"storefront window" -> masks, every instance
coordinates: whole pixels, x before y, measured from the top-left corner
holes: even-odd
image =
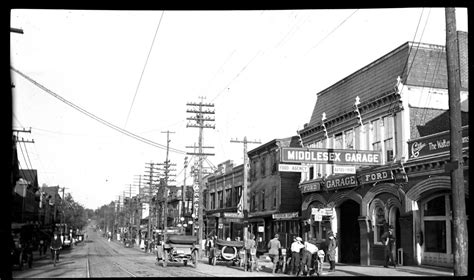
[[[433,199],[427,202],[424,206],[424,216],[444,216],[446,212],[445,206],[445,196],[440,196],[438,197]]]
[[[446,221],[425,221],[424,224],[425,228],[425,232],[427,232],[425,240],[425,252],[447,253],[446,242]]]
[[[448,194],[442,194],[429,199],[422,205],[424,241],[424,249],[425,253],[432,253],[437,254],[441,253],[446,254],[451,254],[453,249],[453,239],[451,209],[451,196]]]

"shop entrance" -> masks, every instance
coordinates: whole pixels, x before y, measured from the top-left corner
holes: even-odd
[[[347,200],[340,205],[340,226],[338,234],[338,243],[340,255],[339,259],[341,263],[347,263],[360,264],[360,232],[359,227],[358,218],[360,211],[360,205],[356,202],[352,200]]]

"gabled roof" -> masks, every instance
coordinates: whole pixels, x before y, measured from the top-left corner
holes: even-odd
[[[38,185],[37,170],[31,169],[20,169],[19,172],[20,177],[27,181],[33,188],[34,189],[38,189],[39,187]]]

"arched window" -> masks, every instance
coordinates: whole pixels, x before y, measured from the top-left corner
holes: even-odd
[[[372,227],[374,234],[374,244],[382,244],[382,242],[381,237],[384,232],[388,217],[385,205],[384,204],[380,199],[374,199],[374,200],[371,205],[372,223]]]

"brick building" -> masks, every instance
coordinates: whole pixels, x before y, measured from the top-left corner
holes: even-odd
[[[302,198],[301,194],[298,189],[301,178],[301,174],[297,172],[279,172],[280,156],[280,149],[283,147],[301,147],[299,136],[294,136],[281,139],[275,139],[249,151],[248,155],[250,163],[249,175],[248,200],[249,210],[248,214],[249,232],[256,234],[257,248],[258,252],[262,253],[268,251],[267,245],[269,240],[273,238],[274,234],[279,233],[282,246],[289,247],[293,236],[301,236],[302,232],[300,209]]]
[[[203,203],[205,210],[204,218],[205,230],[206,235],[214,235],[221,239],[225,239],[229,237],[233,240],[239,237],[243,241],[243,213],[238,213],[238,205],[242,194],[243,180],[243,164],[235,166],[231,160],[218,164],[217,170],[212,174],[205,177],[205,188],[203,192],[204,199]]]
[[[338,174],[333,164],[308,164],[310,171],[303,173],[300,188],[303,195],[301,209],[303,218],[311,225],[308,234],[324,241],[329,230],[335,232],[339,241],[336,261],[366,265],[382,265],[384,261],[381,235],[388,224],[394,226],[396,238],[395,255],[399,253],[399,260],[408,265],[421,263],[452,266],[450,246],[440,245],[450,243],[449,208],[445,208],[443,214],[431,218],[427,215],[423,223],[423,212],[420,207],[439,209],[440,205],[449,205],[450,184],[442,163],[450,156],[445,154],[430,155],[418,161],[410,157],[411,150],[406,142],[414,143],[417,138],[449,129],[448,123],[445,119],[448,105],[446,55],[444,46],[408,42],[317,94],[317,100],[310,120],[299,133],[305,147],[311,148],[380,151],[381,164],[374,166],[355,165],[355,174]],[[461,101],[466,102],[468,95],[467,82],[467,33],[458,31],[461,66]],[[420,244],[419,234],[423,228],[437,229],[437,233],[430,235],[430,245],[434,248],[427,248],[427,239]],[[440,222],[431,224],[430,218]],[[464,168],[468,170],[467,160]]]

